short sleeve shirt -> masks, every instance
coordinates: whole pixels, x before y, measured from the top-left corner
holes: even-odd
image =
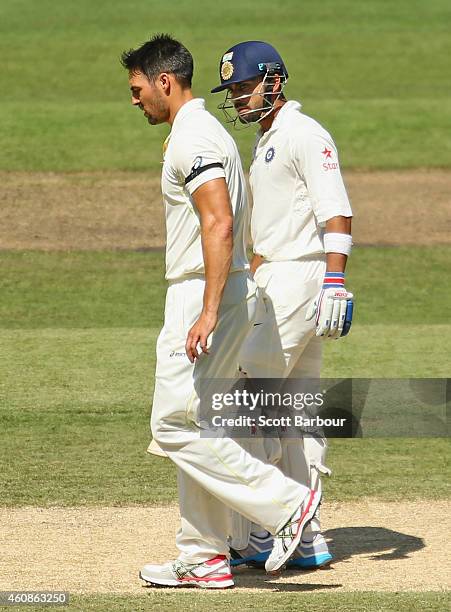
[[[201,185],[213,179],[224,178],[228,186],[234,219],[234,244],[231,271],[243,270],[248,267],[245,240],[249,219],[249,215],[245,179],[238,151],[234,141],[218,121],[206,110],[202,99],[193,99],[182,106],[175,118],[164,157],[162,175],[162,189],[165,211],[167,236],[166,255],[166,279],[177,280],[192,274],[201,274],[205,273],[200,230],[200,218],[192,196]]]
[[[290,100],[282,107],[268,131],[258,135],[250,175],[250,182],[253,199],[251,230],[254,251],[270,261],[294,260],[324,253],[323,235],[326,221],[335,216],[352,216],[352,212],[340,170],[337,151],[331,136],[317,121],[300,112],[301,104]]]

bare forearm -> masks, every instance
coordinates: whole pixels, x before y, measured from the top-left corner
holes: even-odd
[[[347,256],[342,254],[336,253],[327,253],[326,257],[327,267],[327,271],[332,272],[344,272],[346,267],[347,261]]]
[[[208,354],[208,338],[217,325],[219,308],[232,261],[233,237],[233,216],[227,184],[224,178],[210,180],[201,186],[193,193],[193,198],[199,213],[206,284],[204,290],[202,313],[188,332],[186,344],[186,350],[189,361],[193,362],[200,356],[198,345],[204,354]]]
[[[204,312],[217,314],[230,269],[232,260],[233,236],[233,228],[231,220],[226,222],[213,222],[202,228],[202,243],[204,259],[206,284],[204,293],[203,306]]]

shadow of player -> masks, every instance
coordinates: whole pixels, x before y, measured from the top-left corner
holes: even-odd
[[[406,559],[411,554],[425,547],[424,541],[420,538],[385,528],[362,526],[331,529],[324,533],[334,558],[331,565],[320,570],[323,571],[333,570],[335,565],[341,562],[349,560],[354,556],[363,554],[370,555],[370,559],[374,561],[384,561],[396,559]],[[273,581],[264,571],[250,568],[241,567],[233,569],[238,588],[256,588],[282,592],[305,592],[319,590],[330,590],[342,587],[341,583],[329,584],[315,583],[311,581],[317,570],[286,570],[287,575],[299,574],[300,583],[282,583]],[[310,582],[305,582],[305,575],[309,576]]]
[[[370,558],[375,561],[382,561],[407,558],[412,553],[424,548],[425,544],[422,538],[379,527],[360,526],[331,529],[325,532],[325,536],[328,541],[330,550],[334,557],[334,562],[339,562],[361,554],[371,554]]]

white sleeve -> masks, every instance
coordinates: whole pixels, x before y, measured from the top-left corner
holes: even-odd
[[[191,196],[202,184],[214,179],[226,177],[224,167],[225,159],[220,147],[214,140],[212,136],[209,137],[204,134],[191,132],[183,134],[173,144],[173,153],[172,158],[175,171],[185,186]]]
[[[314,214],[319,224],[324,225],[327,220],[335,216],[352,217],[352,211],[340,171],[337,149],[330,134],[317,123],[317,126],[294,134],[293,155],[299,173],[303,178],[307,187]]]

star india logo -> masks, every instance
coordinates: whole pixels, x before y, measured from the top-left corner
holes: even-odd
[[[322,166],[325,171],[333,170],[337,170],[339,166],[337,162],[327,162],[325,160]],[[324,155],[324,160],[332,159],[332,150],[327,148],[326,145],[321,153]]]

